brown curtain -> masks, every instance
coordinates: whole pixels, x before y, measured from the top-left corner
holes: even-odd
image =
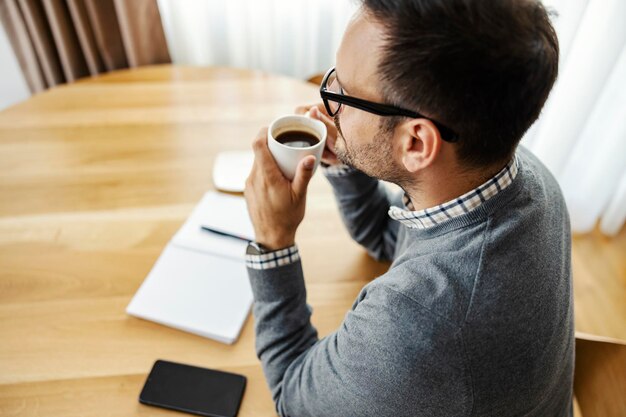
[[[17,57],[31,92],[38,92],[59,84],[73,81],[79,78],[117,69],[145,65],[171,62],[156,0],[0,0],[0,18]]]

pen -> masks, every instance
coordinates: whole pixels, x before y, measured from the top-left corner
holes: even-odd
[[[233,238],[247,242],[251,242],[251,240],[247,238],[233,234],[225,232],[206,226],[202,225],[201,228],[202,230],[214,233],[219,235]]]

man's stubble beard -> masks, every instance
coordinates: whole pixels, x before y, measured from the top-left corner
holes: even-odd
[[[338,160],[344,164],[357,169],[372,177],[397,184],[404,189],[411,184],[415,180],[410,178],[406,172],[401,169],[395,161],[393,154],[392,139],[394,131],[395,125],[384,121],[380,123],[375,140],[363,143],[357,147],[353,146],[352,149],[348,149],[348,145],[342,132],[338,114],[333,117],[338,134],[337,141],[335,147],[335,153]],[[337,144],[341,141],[342,142],[338,147]]]

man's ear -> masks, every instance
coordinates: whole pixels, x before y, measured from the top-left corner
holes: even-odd
[[[435,125],[428,119],[419,118],[417,119],[412,119],[402,124],[399,131],[401,148],[401,161],[407,171],[414,173],[431,165],[437,158],[441,150],[442,140],[439,132]]]

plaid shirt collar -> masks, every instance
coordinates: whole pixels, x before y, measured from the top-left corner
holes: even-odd
[[[518,164],[517,159],[515,156],[506,166],[493,177],[478,187],[466,193],[459,197],[437,206],[417,211],[413,211],[413,206],[406,192],[403,197],[404,209],[396,206],[391,206],[388,213],[391,218],[400,222],[409,228],[414,229],[426,229],[448,220],[461,216],[475,209],[492,197],[509,186],[515,178],[518,171]]]

